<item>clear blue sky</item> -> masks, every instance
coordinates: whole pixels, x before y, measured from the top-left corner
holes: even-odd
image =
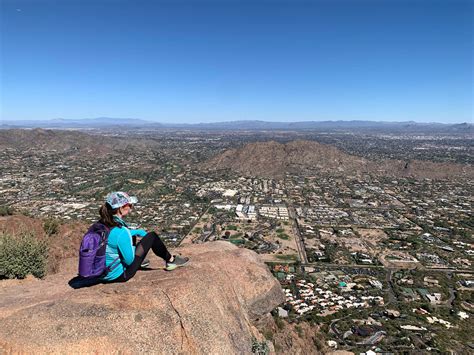
[[[205,122],[254,119],[273,121],[342,120],[362,119],[388,121],[473,122],[473,2],[468,0],[424,1],[383,0],[365,1],[201,1],[35,0],[25,1],[1,0],[1,120],[29,119],[115,117],[130,117],[169,122]]]

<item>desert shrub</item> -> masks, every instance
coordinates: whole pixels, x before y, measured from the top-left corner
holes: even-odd
[[[259,355],[265,355],[269,354],[269,349],[268,344],[264,341],[259,342],[257,339],[253,338],[252,341],[252,354]]]
[[[13,208],[9,206],[0,206],[0,216],[8,216],[13,214]]]
[[[20,211],[19,209],[19,213],[20,213],[25,216],[28,217],[35,217],[33,213],[30,211],[25,209],[21,209]]]
[[[16,278],[23,279],[29,274],[39,278],[45,277],[46,272],[48,250],[46,242],[37,240],[33,234],[27,233],[15,236],[6,233],[0,235],[0,278]]]
[[[273,340],[273,331],[270,329],[265,329],[263,332],[263,334],[265,338],[265,339],[269,340]]]
[[[280,317],[276,317],[275,320],[275,322],[279,330],[283,330],[281,329],[285,328],[285,321],[283,321]]]
[[[48,219],[46,219],[43,224],[43,228],[45,232],[48,236],[51,236],[56,234],[59,232],[59,228],[60,224],[58,220],[50,218]]]
[[[214,207],[210,207],[208,210],[208,213],[210,214],[214,214],[219,211],[218,210],[218,209]]]

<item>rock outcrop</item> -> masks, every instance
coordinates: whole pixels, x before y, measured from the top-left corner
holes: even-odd
[[[104,284],[73,290],[66,283],[74,274],[76,260],[70,259],[70,267],[43,280],[0,281],[0,349],[7,352],[64,353],[118,352],[131,353],[138,352],[176,354],[214,354],[251,353],[252,341],[265,341],[253,323],[285,300],[279,284],[257,254],[246,249],[239,249],[226,241],[187,246],[177,251],[192,258],[189,266],[170,272],[163,271],[163,261],[154,256],[150,257],[152,270],[139,271],[135,277],[127,283],[115,284]]]

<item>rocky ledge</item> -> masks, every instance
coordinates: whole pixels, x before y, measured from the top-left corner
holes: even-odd
[[[150,257],[152,270],[140,271],[130,282],[118,284],[102,284],[87,288],[71,289],[66,282],[74,275],[74,266],[44,280],[33,280],[20,282],[0,281],[0,352],[68,353],[143,352],[175,354],[214,354],[251,353],[252,342],[265,340],[254,325],[254,321],[268,313],[285,299],[279,284],[256,253],[245,249],[240,249],[227,242],[213,242],[199,245],[190,245],[176,251],[192,258],[188,266],[169,272],[162,270],[163,262],[154,256]]]

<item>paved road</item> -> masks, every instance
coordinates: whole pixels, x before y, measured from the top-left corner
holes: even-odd
[[[452,309],[452,304],[455,298],[455,293],[454,289],[450,288],[449,289],[449,299],[445,301],[440,304],[441,307],[451,307]]]
[[[308,262],[307,254],[306,253],[305,246],[303,238],[300,233],[296,217],[296,211],[295,211],[293,206],[289,202],[288,207],[289,215],[292,220],[293,224],[293,231],[296,237],[296,243],[300,258],[301,263],[303,264],[307,264]]]
[[[353,316],[354,315],[350,314],[338,319],[335,319],[331,322],[330,327],[331,329],[339,339],[345,343],[344,339],[342,338],[342,334],[340,333],[336,327],[337,322],[338,322],[341,320],[343,320]]]
[[[323,262],[315,263],[311,263],[302,263],[302,266],[307,266],[325,268],[323,267],[332,268],[359,268],[382,269],[389,269],[382,265],[372,265],[350,264],[344,264],[322,263]],[[425,271],[432,271],[452,273],[459,273],[474,274],[474,270],[459,269],[435,268],[426,268],[420,270]]]
[[[443,272],[456,273],[460,273],[473,274],[474,272],[474,270],[459,269],[445,268],[426,268],[426,271],[434,271]]]
[[[303,266],[307,266],[323,268],[334,268],[338,269],[345,268],[359,268],[380,269],[384,269],[386,268],[382,265],[371,265],[351,264],[341,264],[325,263],[319,262],[321,263],[302,263]]]
[[[388,301],[386,305],[384,306],[387,306],[392,303],[397,303],[398,301],[393,290],[392,285],[392,276],[395,270],[391,269],[388,269],[386,275],[386,279],[388,290],[387,288],[388,297]]]
[[[365,338],[362,342],[356,343],[359,345],[372,345],[378,343],[387,334],[385,331],[377,331],[376,333],[366,339]]]
[[[200,221],[204,214],[206,214],[211,206],[211,204],[210,203],[207,207],[199,217],[195,221],[192,225],[188,233],[181,239],[177,245],[178,246],[182,245],[181,244],[192,232],[197,223]]]

